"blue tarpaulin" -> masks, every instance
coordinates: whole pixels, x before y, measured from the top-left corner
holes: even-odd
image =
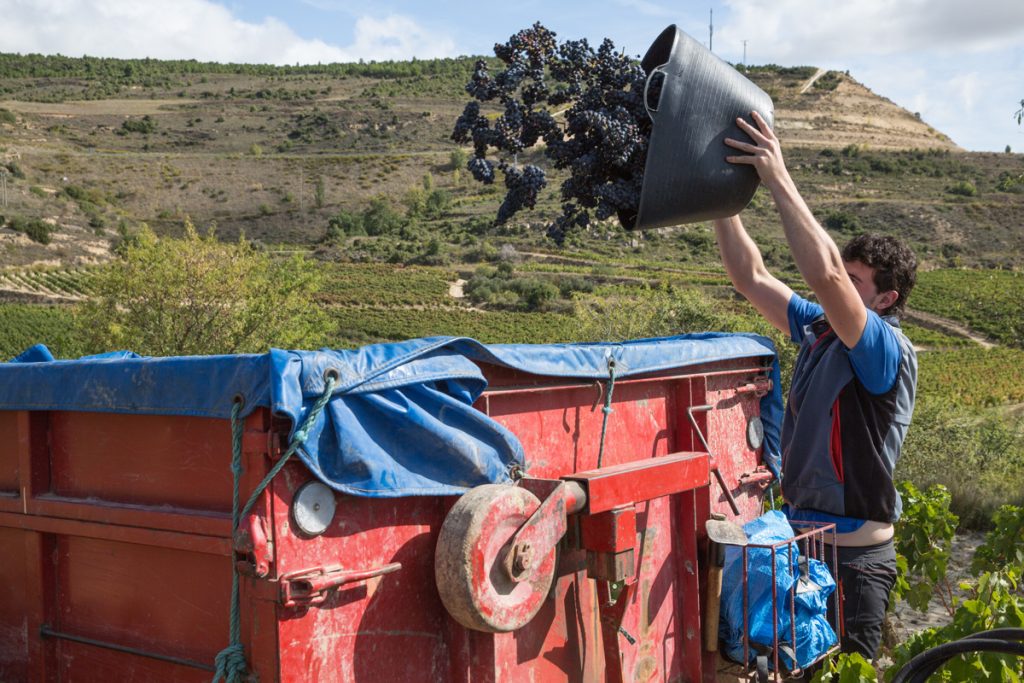
[[[598,380],[608,379],[610,359],[619,378],[733,358],[776,357],[771,340],[756,335],[704,333],[617,343],[530,345],[485,345],[468,338],[437,337],[366,346],[355,350],[288,351],[273,349],[267,354],[183,357],[142,357],[127,351],[69,360],[55,360],[44,346],[33,347],[9,363],[0,363],[0,410],[58,410],[177,415],[229,418],[237,395],[244,398],[243,415],[263,406],[299,425],[325,387],[325,373],[331,369],[339,376],[332,397],[297,454],[315,475],[336,490],[360,496],[455,495],[474,485],[507,481],[512,464],[523,464],[523,450],[515,435],[471,406],[487,385],[478,361],[545,376]],[[761,400],[765,431],[765,462],[777,475],[782,404],[777,359],[773,364],[773,391]]]
[[[735,546],[727,546],[722,582],[720,635],[726,655],[735,662],[744,662],[744,630],[748,638],[748,665],[759,654],[771,652],[771,648],[778,644],[781,664],[789,670],[806,667],[817,660],[836,643],[836,635],[827,618],[828,600],[835,590],[836,585],[825,563],[813,558],[800,557],[799,543],[783,543],[795,537],[788,520],[781,511],[771,511],[743,525],[749,544],[747,551],[747,585],[743,583],[743,550]],[[773,658],[769,657],[769,665],[774,666]]]

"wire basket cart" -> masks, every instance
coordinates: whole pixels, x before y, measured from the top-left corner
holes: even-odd
[[[809,560],[816,560],[826,563],[830,568],[837,566],[836,527],[831,523],[800,521],[800,528],[804,530],[793,538],[765,544],[750,543],[738,550],[742,553],[743,636],[742,641],[744,664],[735,662],[721,671],[743,680],[774,683],[798,677],[838,650],[842,617],[842,587],[836,581],[836,588],[829,597],[829,625],[836,635],[835,642],[826,650],[802,667],[798,663],[796,648],[798,619],[796,597],[802,590],[819,590],[818,586],[808,576]],[[772,635],[770,645],[756,642],[751,638],[750,609],[750,552],[759,549],[765,552],[771,564],[771,593]],[[786,564],[794,573],[793,587],[785,592],[780,590],[778,579],[780,553],[785,555]],[[788,611],[788,627],[780,626],[782,610]]]

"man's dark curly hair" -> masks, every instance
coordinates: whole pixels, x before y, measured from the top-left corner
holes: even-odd
[[[875,234],[861,234],[849,241],[842,250],[843,261],[859,261],[875,270],[873,281],[879,292],[894,290],[899,294],[897,301],[882,314],[902,317],[907,299],[916,281],[917,259],[912,250],[900,240],[891,236]]]

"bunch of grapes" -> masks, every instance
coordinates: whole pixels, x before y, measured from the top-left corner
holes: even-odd
[[[517,166],[517,154],[543,141],[545,154],[555,168],[567,169],[571,175],[561,184],[562,213],[548,229],[548,234],[561,244],[568,232],[588,227],[593,216],[600,221],[615,215],[627,230],[635,225],[652,123],[642,101],[646,76],[638,62],[617,51],[607,38],[595,51],[585,39],[557,43],[555,34],[538,23],[511,36],[507,43],[494,45],[494,52],[505,68],[493,75],[484,60],[478,61],[466,90],[473,97],[456,122],[451,138],[457,143],[474,145],[474,154],[467,166],[474,178],[488,185],[494,182],[496,169],[504,173],[507,193],[496,220],[502,224],[521,209],[533,209],[546,181],[544,171],[536,165]],[[481,113],[480,102],[498,101],[504,111],[492,122]],[[486,157],[491,150],[500,160],[496,163]]]

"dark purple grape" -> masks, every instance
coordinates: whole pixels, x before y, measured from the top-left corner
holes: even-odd
[[[538,23],[511,36],[506,43],[495,45],[494,52],[505,68],[492,76],[485,61],[478,61],[466,90],[478,101],[470,102],[457,121],[451,138],[461,144],[473,143],[475,156],[467,165],[476,180],[492,184],[496,167],[504,171],[507,194],[498,211],[497,222],[505,222],[520,210],[533,208],[546,184],[545,171],[534,165],[519,167],[508,159],[544,140],[544,155],[553,167],[570,171],[560,188],[563,203],[561,216],[549,227],[549,235],[560,242],[569,233],[590,226],[592,216],[600,221],[616,215],[626,228],[634,227],[652,123],[643,102],[646,77],[638,62],[615,49],[614,43],[606,38],[595,51],[585,39],[557,43],[555,34]],[[503,109],[492,125],[481,113],[479,102],[498,101]],[[496,164],[485,158],[490,151],[501,160]]]

